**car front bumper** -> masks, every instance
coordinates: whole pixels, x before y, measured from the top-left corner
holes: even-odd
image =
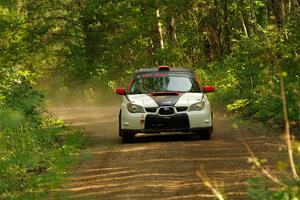
[[[175,113],[174,115],[164,115],[144,113],[131,113],[126,110],[121,113],[121,128],[124,130],[137,133],[139,132],[144,133],[148,133],[171,132],[191,132],[212,128],[212,115],[209,108],[209,110],[186,112]]]

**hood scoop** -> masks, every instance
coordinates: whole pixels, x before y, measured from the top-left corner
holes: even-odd
[[[179,93],[177,92],[154,92],[149,94],[151,96],[179,96]]]
[[[152,98],[157,104],[159,107],[162,106],[174,106],[178,100],[179,100],[180,96],[178,92],[155,92],[147,95]]]

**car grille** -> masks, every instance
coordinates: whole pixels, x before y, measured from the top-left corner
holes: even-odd
[[[174,107],[166,106],[162,106],[164,107],[160,107],[159,110],[159,114],[162,115],[171,115],[175,114],[175,110]]]
[[[145,130],[150,131],[176,131],[189,129],[189,122],[188,115],[186,114],[178,114],[171,116],[166,116],[150,115],[150,114],[146,116],[145,121]]]
[[[157,108],[145,108],[146,112],[152,113],[156,113]]]
[[[182,112],[187,111],[188,107],[176,107],[177,112]]]

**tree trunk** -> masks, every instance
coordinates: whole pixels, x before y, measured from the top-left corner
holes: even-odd
[[[173,45],[174,46],[178,45],[177,44],[177,40],[176,27],[176,21],[174,17],[169,17],[167,21],[168,25],[167,23],[167,31],[168,39],[169,43]]]
[[[271,3],[269,0],[267,3],[267,10],[268,22],[269,24],[271,13]]]
[[[172,30],[171,28],[172,32],[171,30],[172,36],[172,40],[176,42],[177,42],[176,27],[176,22],[174,17],[172,17],[171,22],[171,26]]]
[[[255,11],[253,3],[254,3],[253,0],[250,0],[250,6],[251,20],[252,21],[251,24],[252,32],[256,32],[257,22]]]
[[[277,25],[280,29],[282,27],[284,18],[284,13],[285,15],[284,8],[284,1],[282,0],[272,0],[272,6],[274,15],[276,19]]]
[[[241,14],[240,19],[241,19],[242,27],[242,28],[244,32],[246,37],[250,36],[249,35],[248,32],[244,19],[243,14]]]
[[[281,17],[282,26],[285,22],[285,7],[284,0],[280,0],[279,10],[280,14],[280,19]]]
[[[164,49],[164,43],[163,34],[162,23],[160,21],[160,11],[158,8],[156,11],[156,16],[158,20],[158,24],[157,25],[160,38],[160,45],[161,49]]]
[[[247,37],[249,37],[251,34],[251,29],[249,23],[249,18],[248,14],[244,9],[246,6],[244,0],[243,0],[239,3],[241,3],[240,6],[241,19],[243,29],[246,36]]]
[[[227,54],[229,53],[231,48],[230,39],[230,30],[228,22],[228,4],[227,0],[224,0],[224,14],[223,18],[224,26],[223,31],[224,29],[224,42],[226,47],[224,53]]]

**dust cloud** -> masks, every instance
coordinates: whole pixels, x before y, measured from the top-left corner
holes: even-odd
[[[121,103],[121,97],[116,94],[112,88],[97,87],[89,85],[79,85],[77,86],[68,87],[48,88],[45,91],[45,96],[47,107],[99,107],[106,106],[110,107],[115,106],[119,106]]]

